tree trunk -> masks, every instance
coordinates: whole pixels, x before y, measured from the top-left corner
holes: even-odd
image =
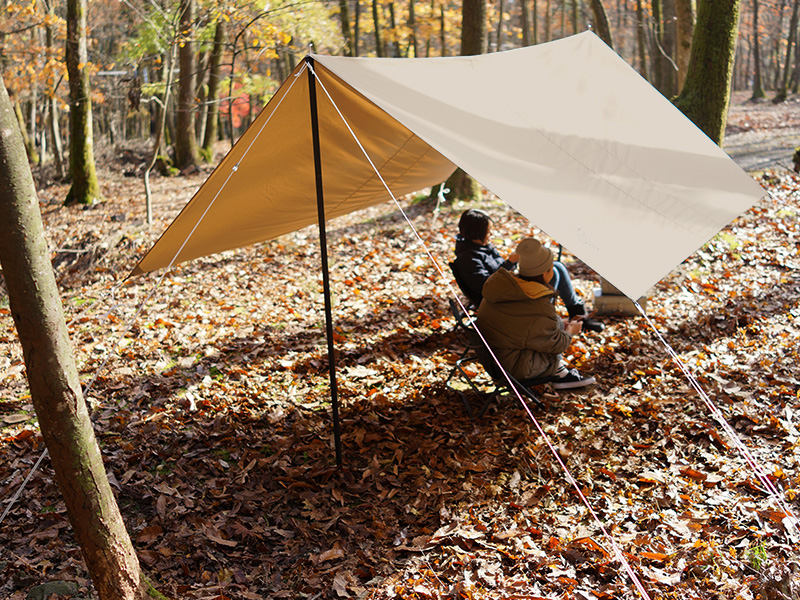
[[[614,48],[613,40],[607,15],[601,0],[590,0],[590,5],[594,20],[594,29],[597,34],[610,48]]]
[[[486,0],[464,0],[462,4],[462,21],[461,56],[476,55],[485,53],[487,42],[487,19]]]
[[[446,27],[445,12],[444,5],[440,3],[440,14],[439,21],[440,29],[439,27],[441,50],[441,56],[443,57],[448,55],[447,51],[446,38]]]
[[[770,62],[772,65],[772,89],[776,90],[780,90],[780,76],[781,72],[780,63],[780,58],[781,30],[783,22],[783,15],[786,4],[786,0],[781,0],[778,11],[777,22],[779,26],[774,33]]]
[[[175,149],[175,157],[176,167],[182,171],[198,166],[201,162],[194,124],[195,72],[196,62],[194,38],[194,26],[195,0],[181,0],[180,7],[180,28],[179,51],[180,74],[176,112]]]
[[[523,47],[531,46],[531,36],[530,31],[531,27],[529,9],[528,4],[528,0],[521,0],[521,18],[522,40]]]
[[[67,32],[65,57],[69,82],[69,99],[70,107],[69,122],[70,138],[69,173],[72,183],[64,203],[92,204],[100,198],[99,186],[97,178],[93,149],[92,109],[90,94],[89,76],[86,66],[88,61],[86,31],[87,27],[87,0],[67,0]]]
[[[551,0],[546,0],[545,11],[545,24],[544,22],[545,29],[545,34],[544,39],[545,43],[551,41],[551,29],[552,25],[551,18]]]
[[[797,94],[800,74],[800,41],[796,37],[794,47],[794,66],[792,70],[792,74],[790,80],[790,87],[793,94]]]
[[[498,13],[498,20],[496,38],[496,46],[495,51],[502,51],[503,36],[504,4],[504,0],[499,0]]]
[[[394,2],[389,2],[388,7],[389,7],[390,17],[391,34],[393,39],[391,46],[393,51],[393,57],[401,57],[401,52],[397,27],[395,15]]]
[[[538,44],[538,4],[537,0],[532,0],[532,44],[534,45]]]
[[[38,162],[38,156],[35,143],[28,131],[28,127],[21,107],[19,102],[15,102],[13,106],[14,112],[26,152],[29,161],[34,164]]]
[[[751,101],[763,100],[766,96],[763,90],[759,35],[759,25],[758,21],[759,13],[759,4],[758,0],[752,0],[753,18],[753,86]]]
[[[637,24],[637,44],[639,52],[640,72],[643,77],[649,80],[648,73],[647,50],[647,44],[646,33],[649,29],[647,25],[642,4],[642,0],[636,0]]]
[[[655,24],[655,32],[654,41],[656,46],[652,54],[653,64],[654,85],[666,98],[673,98],[677,93],[677,66],[674,61],[676,36],[675,25],[676,13],[674,0],[653,0],[653,16]]]
[[[82,392],[53,272],[33,180],[8,96],[0,77],[0,189],[5,190],[0,199],[0,258],[12,315],[21,341],[31,396],[69,519],[80,546],[96,591],[101,600],[139,600],[147,597],[147,585],[109,484]]]
[[[698,5],[697,22],[693,38],[690,62],[686,81],[682,92],[674,101],[675,105],[715,142],[722,147],[729,103],[731,79],[737,39],[740,4],[740,0],[705,0]]]
[[[208,104],[207,99],[208,93],[207,86],[203,81],[203,74],[210,70],[207,63],[209,59],[210,52],[204,51],[197,56],[196,73],[196,83],[195,100],[197,108],[195,112],[194,124],[195,128],[195,137],[199,145],[203,138],[208,110]]]
[[[676,61],[678,69],[677,74],[677,91],[682,90],[686,78],[691,50],[691,45],[694,27],[694,9],[692,0],[675,0],[676,18]]]
[[[417,58],[421,57],[418,36],[417,25],[415,13],[415,0],[409,0],[409,17],[407,22],[410,33],[410,41],[413,52],[413,57]]]
[[[800,6],[800,0],[794,0],[792,14],[790,19],[789,32],[787,38],[786,51],[784,65],[780,82],[780,86],[773,102],[778,103],[785,101],[788,93],[790,79],[792,52],[796,40],[798,23],[798,9]]]
[[[59,125],[59,112],[58,101],[54,95],[48,101],[47,123],[52,143],[52,150],[54,162],[55,176],[58,180],[62,180],[65,175],[63,147]]]
[[[355,0],[355,6],[353,42],[353,54],[354,58],[359,56],[359,46],[360,26],[361,4],[360,0]]]
[[[51,87],[47,92],[48,95],[46,112],[47,116],[47,123],[46,127],[52,143],[52,152],[54,161],[55,175],[58,180],[62,180],[65,176],[65,169],[64,162],[63,147],[59,125],[59,112],[58,101],[56,97],[57,84]],[[45,44],[47,56],[51,56],[55,55],[54,29],[52,23],[55,15],[52,0],[44,3],[44,8],[48,17],[45,20]]]
[[[372,8],[372,12],[374,29],[374,35],[376,50],[376,56],[380,58],[384,56],[382,43],[380,33],[381,28],[378,10],[378,4],[379,0],[372,0],[371,4]]]
[[[173,47],[169,47],[164,55],[164,73],[165,81],[163,102],[154,97],[154,101],[158,102],[161,109],[158,118],[155,133],[155,139],[151,156],[145,169],[143,175],[143,180],[145,189],[146,209],[146,221],[148,225],[152,225],[154,221],[153,214],[152,198],[150,184],[150,173],[162,153],[163,135],[166,128],[167,112],[166,108],[169,103],[174,70],[174,52]]]
[[[344,41],[343,55],[347,56],[354,56],[352,35],[350,26],[349,7],[349,0],[339,0],[339,8],[342,34]],[[221,21],[218,21],[218,28]]]
[[[462,22],[461,55],[466,56],[484,53],[487,45],[487,21],[486,0],[463,0],[462,7]],[[480,188],[477,183],[459,168],[450,176],[444,185],[450,190],[446,195],[447,200],[451,201],[455,199],[475,200],[480,198]]]
[[[572,32],[576,35],[579,31],[579,0],[573,0],[572,2],[571,19],[573,27]],[[610,37],[610,27],[609,29],[609,39]]]
[[[203,139],[203,150],[211,163],[214,158],[214,145],[218,139],[219,103],[219,89],[222,78],[221,64],[226,34],[224,20],[219,19],[216,24],[214,44],[209,61],[209,70],[207,102],[209,102]]]

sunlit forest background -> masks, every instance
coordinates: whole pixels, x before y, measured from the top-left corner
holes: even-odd
[[[197,139],[207,154],[218,139],[234,141],[306,52],[388,57],[432,57],[460,55],[462,3],[437,0],[342,0],[336,2],[312,0],[261,2],[191,0],[192,21],[180,20],[188,1],[90,0],[87,15],[87,62],[78,66],[89,71],[96,144],[151,138],[166,98],[165,145],[174,141],[178,88],[191,75]],[[489,0],[486,5],[486,53],[546,42],[595,28],[598,14],[606,16],[614,49],[668,98],[678,94],[688,57],[694,8],[689,0],[591,0]],[[68,139],[68,82],[65,58],[66,3],[55,0],[13,1],[4,1],[0,25],[0,68],[26,135],[30,159],[41,166],[52,158],[55,176],[64,176],[62,139]],[[754,96],[780,99],[797,90],[800,47],[797,42],[798,0],[753,0],[742,6],[733,80],[733,91],[754,90]],[[178,53],[188,45],[194,53],[190,71],[178,65]]]

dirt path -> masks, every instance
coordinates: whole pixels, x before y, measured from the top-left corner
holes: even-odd
[[[777,105],[769,101],[756,103],[749,102],[749,93],[735,92],[732,98],[724,146],[725,151],[747,172],[759,171],[769,169],[793,169],[792,156],[796,147],[800,146],[800,104],[796,98]]]

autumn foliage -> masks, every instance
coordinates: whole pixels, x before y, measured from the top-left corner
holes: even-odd
[[[652,598],[774,598],[769,590],[798,593],[791,566],[798,560],[797,539],[784,528],[787,516],[776,508],[642,318],[605,318],[607,329],[576,342],[567,360],[599,379],[585,394],[541,391],[549,410],[534,414],[611,537],[604,536],[516,398],[502,397],[480,422],[468,420],[457,393],[442,385],[463,346],[447,310],[448,289],[412,237],[402,216],[390,203],[331,222],[329,236],[345,468],[334,468],[317,233],[313,227],[255,247],[194,261],[164,275],[138,279],[116,286],[203,179],[154,181],[160,221],[152,230],[142,226],[143,207],[131,182],[107,171],[103,175],[105,202],[87,211],[59,206],[63,190],[48,187],[40,199],[75,350],[112,485],[144,569],[170,598],[258,599],[263,598],[636,598],[636,591],[611,551],[613,539]],[[780,170],[759,179],[773,193],[708,243],[651,291],[647,314],[700,382],[793,508],[800,488],[797,454],[800,381],[796,367],[800,317],[797,248],[800,178]],[[76,581],[85,597],[90,585],[46,460],[33,476],[0,528],[0,597],[22,600],[32,586],[50,580]],[[0,304],[0,506],[7,506],[43,450],[24,380],[22,359],[6,304]],[[440,265],[450,260],[459,205],[434,212],[429,204],[402,202]],[[508,247],[523,234],[548,238],[503,204],[491,197],[481,204],[495,217],[495,243]],[[590,299],[598,276],[569,253],[564,257],[583,296]]]

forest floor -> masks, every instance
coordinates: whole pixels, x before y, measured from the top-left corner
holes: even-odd
[[[332,221],[329,233],[344,469],[335,468],[316,231],[312,227],[267,243],[187,263],[162,277],[141,277],[116,288],[208,174],[154,179],[156,224],[146,227],[141,178],[123,176],[138,169],[134,153],[118,151],[101,164],[103,203],[87,209],[61,206],[67,187],[53,184],[40,191],[41,207],[80,372],[113,489],[144,570],[171,599],[357,598],[381,599],[538,598],[655,598],[799,598],[800,553],[796,531],[682,374],[644,318],[605,318],[606,331],[582,335],[566,358],[599,382],[585,393],[542,392],[549,409],[533,414],[594,511],[597,521],[578,496],[537,427],[515,398],[501,398],[480,421],[468,419],[457,393],[443,385],[463,347],[447,307],[448,294],[396,207],[384,205]],[[800,178],[779,165],[757,178],[771,193],[651,289],[646,312],[795,512],[800,498],[800,300]],[[43,461],[0,526],[0,598],[21,600],[44,581],[76,583],[76,597],[95,597],[48,463]],[[0,298],[0,509],[6,510],[43,451],[7,298]],[[404,206],[437,261],[447,264],[462,203],[435,213],[427,202]],[[730,134],[764,138],[797,118],[796,103],[733,106]],[[481,204],[495,219],[496,243],[507,250],[524,234],[544,235],[504,204],[489,197]],[[589,301],[600,278],[570,254],[565,255],[578,289]],[[638,590],[613,552],[616,544],[642,588]]]

